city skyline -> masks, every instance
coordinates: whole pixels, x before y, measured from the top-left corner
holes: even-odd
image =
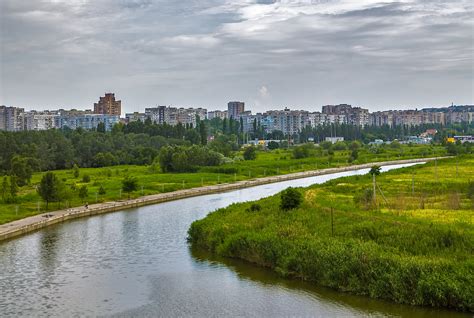
[[[374,0],[350,1],[281,0],[277,1],[258,0],[220,1],[215,0],[175,2],[170,0],[74,1],[57,0],[41,1],[20,1],[4,0],[0,5],[1,32],[0,104],[39,109],[67,107],[90,108],[94,99],[105,91],[113,91],[124,101],[123,113],[135,111],[158,104],[213,109],[222,109],[229,100],[243,100],[256,112],[275,107],[287,107],[311,110],[326,104],[348,103],[371,110],[404,109],[474,103],[472,3],[466,0],[440,2],[413,0],[379,2]]]

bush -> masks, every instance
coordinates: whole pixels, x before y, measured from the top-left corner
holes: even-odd
[[[195,145],[190,147],[180,146],[166,146],[161,148],[158,159],[162,172],[192,172],[197,170],[201,166],[215,166],[220,165],[223,161],[223,155],[211,150],[208,147]]]
[[[369,208],[373,202],[373,190],[369,188],[366,189],[365,189],[360,193],[356,194],[354,197],[354,203],[365,206],[365,208]]]
[[[89,175],[85,174],[84,176],[83,174],[82,181],[84,183],[89,183],[91,179]]]
[[[313,144],[310,144],[309,143],[302,145],[293,147],[293,158],[295,159],[299,159],[306,158],[310,157],[314,149],[314,148]]]
[[[261,206],[260,205],[256,203],[252,203],[252,204],[247,210],[247,211],[252,212],[257,212],[261,210]]]
[[[98,194],[101,195],[105,195],[106,193],[106,191],[104,187],[102,186],[104,185],[101,185],[98,190]]]
[[[256,149],[254,146],[250,146],[250,147],[245,148],[243,155],[244,159],[247,160],[255,160],[257,158],[257,154]]]
[[[297,189],[290,187],[285,190],[281,192],[281,199],[280,208],[285,211],[293,209],[299,207],[302,202],[302,195]]]
[[[271,141],[267,144],[269,145],[267,146],[269,150],[271,150],[278,149],[280,145],[279,144],[279,143],[275,141]]]

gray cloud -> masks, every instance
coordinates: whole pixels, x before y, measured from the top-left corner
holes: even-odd
[[[325,1],[306,0],[254,1],[190,0],[177,2],[172,0],[49,0],[3,0],[0,5],[1,35],[1,63],[0,104],[23,106],[28,108],[89,107],[105,91],[113,91],[122,99],[126,111],[140,110],[147,106],[161,104],[223,108],[228,99],[243,99],[256,111],[269,107],[270,102],[275,107],[286,106],[319,110],[321,104],[346,102],[375,109],[391,107],[414,107],[474,102],[474,79],[473,7],[470,1],[439,1],[407,0],[401,1],[353,0]],[[263,99],[262,91],[269,95]]]

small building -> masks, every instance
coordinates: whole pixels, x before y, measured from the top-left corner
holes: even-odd
[[[462,143],[466,143],[466,142],[470,143],[474,143],[474,136],[468,135],[464,136],[454,136],[454,141],[460,141]]]
[[[328,141],[332,143],[333,144],[334,144],[338,142],[342,142],[344,141],[344,137],[327,137],[326,136],[325,141]]]

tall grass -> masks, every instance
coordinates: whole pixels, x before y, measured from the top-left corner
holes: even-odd
[[[468,196],[468,180],[474,180],[474,157],[459,158],[458,174],[455,170],[456,159],[395,170],[380,175],[377,180],[380,191],[377,195],[378,201],[368,207],[353,198],[372,186],[371,176],[358,176],[342,178],[301,190],[305,201],[300,208],[286,212],[279,208],[280,199],[279,195],[253,202],[236,204],[209,214],[205,219],[194,222],[189,229],[189,240],[194,246],[204,248],[223,256],[240,258],[272,269],[282,275],[310,281],[339,290],[407,304],[452,308],[463,311],[474,311],[474,234],[472,201]],[[422,209],[419,204],[420,198],[424,198],[425,203]],[[257,203],[262,209],[248,208]]]

